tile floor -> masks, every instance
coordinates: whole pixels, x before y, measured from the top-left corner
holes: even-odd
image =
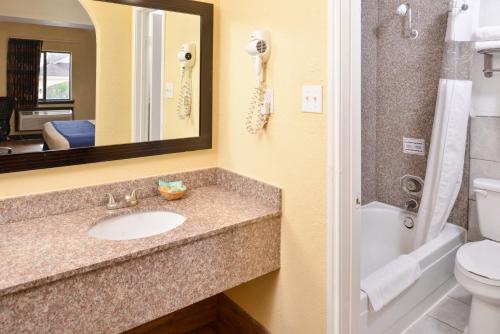
[[[427,315],[420,320],[405,332],[405,334],[459,334],[464,333],[464,330],[467,325],[470,311],[471,295],[461,287],[457,286],[450,294],[431,310],[429,311]]]

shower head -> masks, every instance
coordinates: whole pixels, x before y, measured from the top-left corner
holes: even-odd
[[[404,4],[399,5],[397,9],[397,14],[400,16],[405,16],[407,15],[410,8],[409,4],[407,3],[402,3]]]
[[[407,3],[403,3],[398,6],[396,12],[398,16],[405,17],[405,21],[408,26],[407,29],[405,26],[405,32],[410,39],[415,39],[417,38],[419,33],[417,32],[419,31],[414,28],[414,19],[412,15],[412,8],[409,2],[405,2]]]

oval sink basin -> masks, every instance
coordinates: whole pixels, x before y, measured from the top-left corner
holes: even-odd
[[[183,216],[175,213],[164,211],[153,211],[151,212],[141,212],[105,219],[89,229],[88,234],[93,237],[106,240],[131,240],[149,237],[170,231],[183,224],[187,219]]]

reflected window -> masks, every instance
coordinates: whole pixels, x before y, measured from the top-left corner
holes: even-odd
[[[67,101],[71,100],[71,54],[63,52],[54,52],[44,51],[41,55],[40,73],[39,82],[39,98],[40,102],[63,101]]]

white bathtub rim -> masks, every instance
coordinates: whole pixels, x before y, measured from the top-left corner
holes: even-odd
[[[414,216],[416,216],[416,214],[398,207],[381,202],[377,201],[373,201],[362,206],[362,209],[375,209],[386,210],[402,212],[402,213],[407,214]]]
[[[459,226],[447,223],[445,227],[437,237],[410,253],[416,257],[420,264],[423,276],[430,267],[436,264],[451,253],[457,250],[466,241],[466,230]],[[373,209],[383,211],[389,211],[400,214],[401,213],[415,216],[415,214],[387,204],[375,201],[363,206],[362,209]],[[361,314],[371,311],[367,295],[362,291],[360,291],[361,310]]]
[[[449,223],[447,223],[444,228],[437,237],[410,253],[416,257],[420,263],[422,271],[437,260],[436,259],[430,263],[424,263],[430,254],[434,253],[435,250],[439,249],[442,244],[452,241],[455,238],[459,237],[465,241],[466,240],[466,230],[460,226]],[[410,215],[415,217],[415,214],[387,204],[375,201],[363,206],[362,209],[374,209],[384,211],[390,211],[394,213],[401,213]]]
[[[424,269],[422,269],[422,275],[420,276],[424,276],[428,270],[432,268],[451,254],[458,251],[457,250],[462,246],[462,244],[458,244],[460,245],[457,245],[440,257],[435,261],[434,261]],[[368,297],[366,293],[362,291],[360,291],[361,312],[360,313],[361,316],[369,312],[375,312],[370,307]],[[453,276],[453,273],[451,273],[451,276]],[[387,305],[390,306],[390,303]]]

